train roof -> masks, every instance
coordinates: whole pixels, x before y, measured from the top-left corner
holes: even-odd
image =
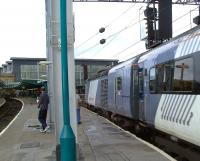
[[[175,58],[189,54],[196,51],[194,50],[196,49],[188,48],[188,44],[190,43],[193,44],[197,42],[198,41],[200,41],[195,38],[200,36],[199,31],[200,33],[200,26],[197,26],[193,28],[173,38],[159,46],[153,49],[148,51],[139,59],[139,63],[142,62],[147,59],[154,59],[160,54],[162,54],[162,57],[159,57],[160,61],[165,61],[171,57]],[[169,54],[164,54],[167,52]],[[192,40],[195,39],[197,40]]]
[[[125,66],[129,66],[130,65],[131,66],[135,61],[136,63],[136,61],[139,56],[140,55],[137,56],[132,58],[126,61],[122,62],[119,64],[115,66],[111,69],[110,69],[109,73],[115,72],[117,70],[124,67]]]

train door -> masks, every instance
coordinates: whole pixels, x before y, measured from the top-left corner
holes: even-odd
[[[115,106],[117,109],[116,110],[121,113],[122,105],[123,107],[122,92],[122,76],[121,75],[117,75],[119,76],[115,77]]]
[[[139,68],[138,71],[138,77],[139,91],[139,120],[143,121],[145,120],[144,113],[144,70],[143,68]]]

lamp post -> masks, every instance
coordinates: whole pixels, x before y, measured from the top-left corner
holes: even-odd
[[[71,127],[70,123],[69,104],[69,90],[68,71],[68,59],[67,40],[67,5],[66,0],[60,0],[60,14],[61,34],[61,59],[62,79],[62,86],[63,106],[63,123],[64,123],[61,134],[60,138],[61,150],[61,161],[76,161],[76,149],[75,136]]]

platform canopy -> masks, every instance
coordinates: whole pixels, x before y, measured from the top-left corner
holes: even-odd
[[[39,88],[43,86],[46,87],[47,85],[47,81],[45,80],[23,80],[20,82],[14,82],[6,84],[7,85],[2,86],[2,88],[7,89],[12,89],[10,88],[22,90],[31,89]]]

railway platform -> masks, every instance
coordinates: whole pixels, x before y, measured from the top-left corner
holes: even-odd
[[[175,160],[163,152],[151,145],[139,139],[135,136],[121,129],[102,117],[84,108],[81,108],[81,123],[78,127],[77,161],[112,161],[110,160],[119,161],[164,161]],[[37,120],[38,112],[37,105],[34,99],[30,98],[22,99],[24,103],[24,107],[16,118],[5,131],[0,133],[0,161],[56,161],[55,149],[56,145],[56,140],[54,131],[53,126],[45,133],[40,133],[38,128],[39,123]]]
[[[81,123],[78,128],[79,152],[78,157],[78,161],[171,161],[175,160],[162,151],[150,144],[142,140],[118,127],[109,121],[94,113],[89,111],[85,108],[81,108]]]
[[[38,111],[35,99],[29,98],[21,99],[24,103],[23,109],[21,110],[19,114],[9,127],[4,131],[0,133],[0,161],[51,161],[55,161],[55,144],[56,146],[55,140],[55,136],[54,131],[52,128],[46,133],[40,133],[38,127],[39,123],[37,120]]]

